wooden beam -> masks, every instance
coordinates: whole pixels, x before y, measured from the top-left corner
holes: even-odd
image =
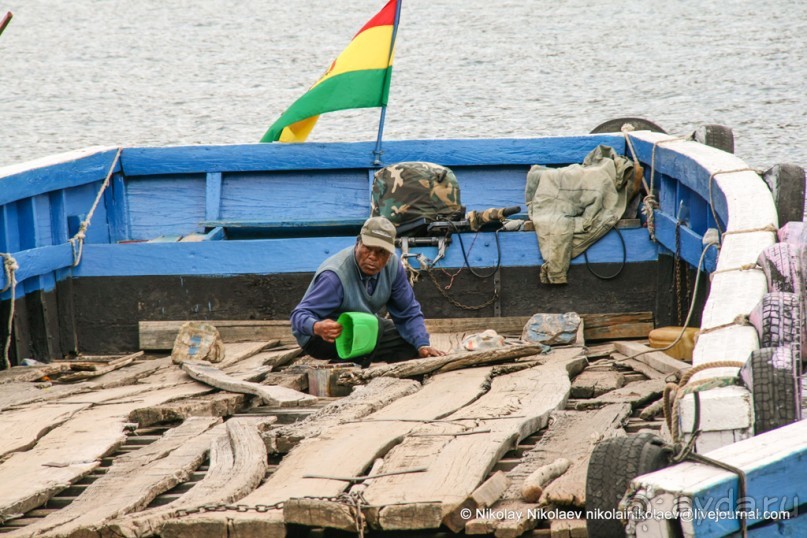
[[[88,531],[115,517],[145,508],[157,495],[188,479],[193,471],[201,464],[212,441],[223,433],[224,426],[213,427],[220,419],[198,417],[189,419],[179,426],[169,431],[157,441],[138,450],[119,457],[116,462],[104,475],[88,486],[80,496],[66,507],[23,529],[29,537],[37,533],[47,533],[62,536],[77,535],[81,530]]]
[[[653,312],[635,312],[631,313],[597,314],[580,314],[584,324],[584,334],[587,341],[627,338],[646,338],[649,331],[653,329]],[[284,344],[295,343],[288,320],[209,320],[219,331],[224,343],[233,342],[278,339]],[[471,333],[491,329],[501,334],[520,335],[530,316],[514,316],[510,317],[456,318],[426,319],[426,328],[431,333]],[[179,329],[185,321],[139,321],[139,340],[140,348],[146,350],[167,350],[172,348]]]
[[[193,508],[208,504],[235,502],[257,487],[266,474],[267,466],[264,444],[259,434],[259,428],[274,421],[274,417],[257,418],[235,417],[225,422],[226,432],[214,439],[210,448],[209,467],[203,479],[197,483],[186,493],[166,507],[153,509],[110,521],[99,527],[100,535],[139,537],[159,535],[163,524],[176,515],[179,510]]]
[[[313,438],[299,445],[284,458],[275,472],[257,489],[240,501],[245,504],[272,504],[293,498],[333,496],[341,493],[351,486],[349,482],[332,479],[303,478],[311,475],[346,476],[359,476],[404,436],[425,421],[439,419],[474,401],[487,390],[491,368],[478,368],[437,375],[419,391],[399,399],[356,423],[346,423],[329,428],[327,435]],[[285,535],[285,525],[282,511],[273,510],[264,514],[246,513],[207,514],[184,517],[166,525],[163,536],[207,536],[202,532],[217,536],[236,535],[279,538]]]
[[[656,351],[652,348],[643,344],[632,342],[615,342],[616,350],[629,358],[638,353],[643,353],[633,358],[644,363],[653,368],[665,374],[674,374],[680,378],[683,373],[691,368],[691,364],[673,358],[660,351]]]
[[[524,484],[527,478],[540,467],[550,464],[559,458],[568,458],[573,465],[556,483],[568,475],[571,479],[565,485],[561,482],[559,491],[573,492],[563,497],[577,499],[575,504],[585,498],[585,475],[588,459],[594,446],[593,439],[625,434],[621,424],[630,414],[630,406],[622,404],[609,406],[594,412],[558,411],[553,414],[553,421],[533,448],[522,456],[522,462],[507,473],[511,485],[502,496],[501,500],[492,506],[491,514],[521,514],[521,519],[489,518],[475,519],[468,522],[466,534],[494,534],[504,537],[517,537],[536,526],[537,521],[528,516],[539,504],[525,502],[522,497]],[[546,498],[549,488],[554,487],[552,482],[542,494]]]
[[[418,376],[437,371],[442,372],[482,365],[533,355],[540,354],[543,348],[540,344],[521,344],[483,351],[461,352],[445,356],[417,359],[373,367],[356,372],[349,372],[340,376],[339,382],[347,385],[361,384],[378,377],[392,377],[401,378]]]
[[[375,480],[364,494],[369,504],[380,507],[368,515],[375,527],[387,530],[437,528],[484,480],[486,475],[503,454],[525,437],[546,426],[551,412],[564,406],[571,386],[570,375],[580,371],[586,360],[578,349],[556,350],[545,364],[511,374],[494,378],[489,392],[475,402],[444,418],[443,423],[421,426],[385,457],[384,472],[403,470],[414,461],[428,466],[427,472],[391,476]],[[476,432],[468,435],[460,435],[465,432]]]
[[[213,387],[232,392],[255,395],[259,397],[267,404],[279,407],[292,407],[309,404],[318,401],[316,397],[283,387],[262,385],[237,379],[228,375],[209,363],[193,361],[187,361],[182,364],[182,369],[192,378]]]
[[[318,410],[301,421],[270,430],[263,435],[268,451],[274,453],[286,453],[303,440],[312,438],[341,424],[358,420],[375,412],[401,398],[416,393],[421,387],[417,381],[382,377],[373,380],[365,386],[346,397],[335,401]]]
[[[128,418],[130,422],[137,423],[140,427],[144,427],[162,423],[181,421],[191,417],[225,417],[233,415],[244,406],[245,398],[244,394],[236,394],[224,392],[207,395],[189,397],[153,406],[139,408],[129,413]]]
[[[623,387],[604,394],[596,398],[578,401],[575,407],[579,410],[594,409],[612,404],[628,403],[634,408],[645,404],[660,397],[666,384],[664,380],[658,379],[652,379],[627,384]]]
[[[747,481],[746,498],[737,506],[739,479],[737,474],[711,465],[687,461],[634,479],[630,486],[631,496],[638,496],[638,502],[651,503],[654,515],[691,506],[693,517],[669,522],[677,527],[676,532],[667,536],[681,535],[697,537],[726,535],[740,531],[740,520],[732,513],[735,509],[746,512],[748,526],[761,522],[765,511],[782,512],[797,509],[802,502],[804,486],[807,481],[807,467],[801,464],[807,456],[807,421],[801,421],[704,453],[705,456],[740,469],[745,473]],[[650,536],[644,528],[652,529],[654,521],[633,520],[637,536],[644,538]],[[795,519],[795,523],[801,522],[802,532],[806,520],[802,516]],[[715,510],[725,513],[725,517],[714,517]],[[777,532],[775,528],[770,530],[772,535]]]

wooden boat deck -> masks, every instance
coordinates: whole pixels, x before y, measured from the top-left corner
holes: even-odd
[[[622,361],[628,342],[562,347],[540,356],[534,348],[454,354],[439,364],[428,360],[363,370],[323,364],[276,339],[228,344],[224,367],[228,391],[195,380],[167,357],[148,355],[62,362],[44,367],[15,368],[0,375],[0,425],[11,434],[0,445],[0,532],[5,536],[286,536],[286,524],[356,531],[357,519],[369,532],[397,530],[442,533],[446,528],[468,534],[578,536],[584,533],[585,471],[593,440],[648,429],[658,433],[662,420],[644,412],[660,396],[668,368],[689,368],[682,361]],[[531,473],[563,457],[571,462],[568,471],[528,502],[522,491]],[[319,394],[319,398],[264,404],[269,397],[251,387],[262,379],[291,392],[302,389]],[[434,343],[448,350],[478,327],[454,322],[452,332],[434,334]],[[561,509],[573,519],[541,519],[539,510]],[[366,384],[346,397],[349,387],[337,385],[339,380]]]

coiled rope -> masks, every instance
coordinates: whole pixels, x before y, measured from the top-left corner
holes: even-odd
[[[12,336],[16,294],[15,293],[17,284],[16,277],[16,272],[19,268],[19,265],[15,258],[9,253],[0,253],[4,260],[4,268],[6,280],[6,284],[0,293],[10,290],[10,311],[8,320],[7,333],[3,354],[4,368],[7,370],[11,368],[9,355]]]

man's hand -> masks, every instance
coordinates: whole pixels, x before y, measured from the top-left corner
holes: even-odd
[[[421,358],[442,356],[446,355],[446,353],[430,346],[421,346],[418,350],[419,357]]]
[[[342,331],[342,325],[331,319],[327,319],[314,323],[313,330],[314,334],[321,337],[324,341],[332,343],[338,338]]]

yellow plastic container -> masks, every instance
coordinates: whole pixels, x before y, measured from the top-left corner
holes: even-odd
[[[699,329],[691,327],[687,327],[680,341],[670,349],[664,352],[674,358],[690,362],[692,361],[693,352],[699,333]],[[662,348],[671,344],[678,336],[681,333],[682,327],[670,326],[654,329],[649,334],[649,346],[655,348]]]

